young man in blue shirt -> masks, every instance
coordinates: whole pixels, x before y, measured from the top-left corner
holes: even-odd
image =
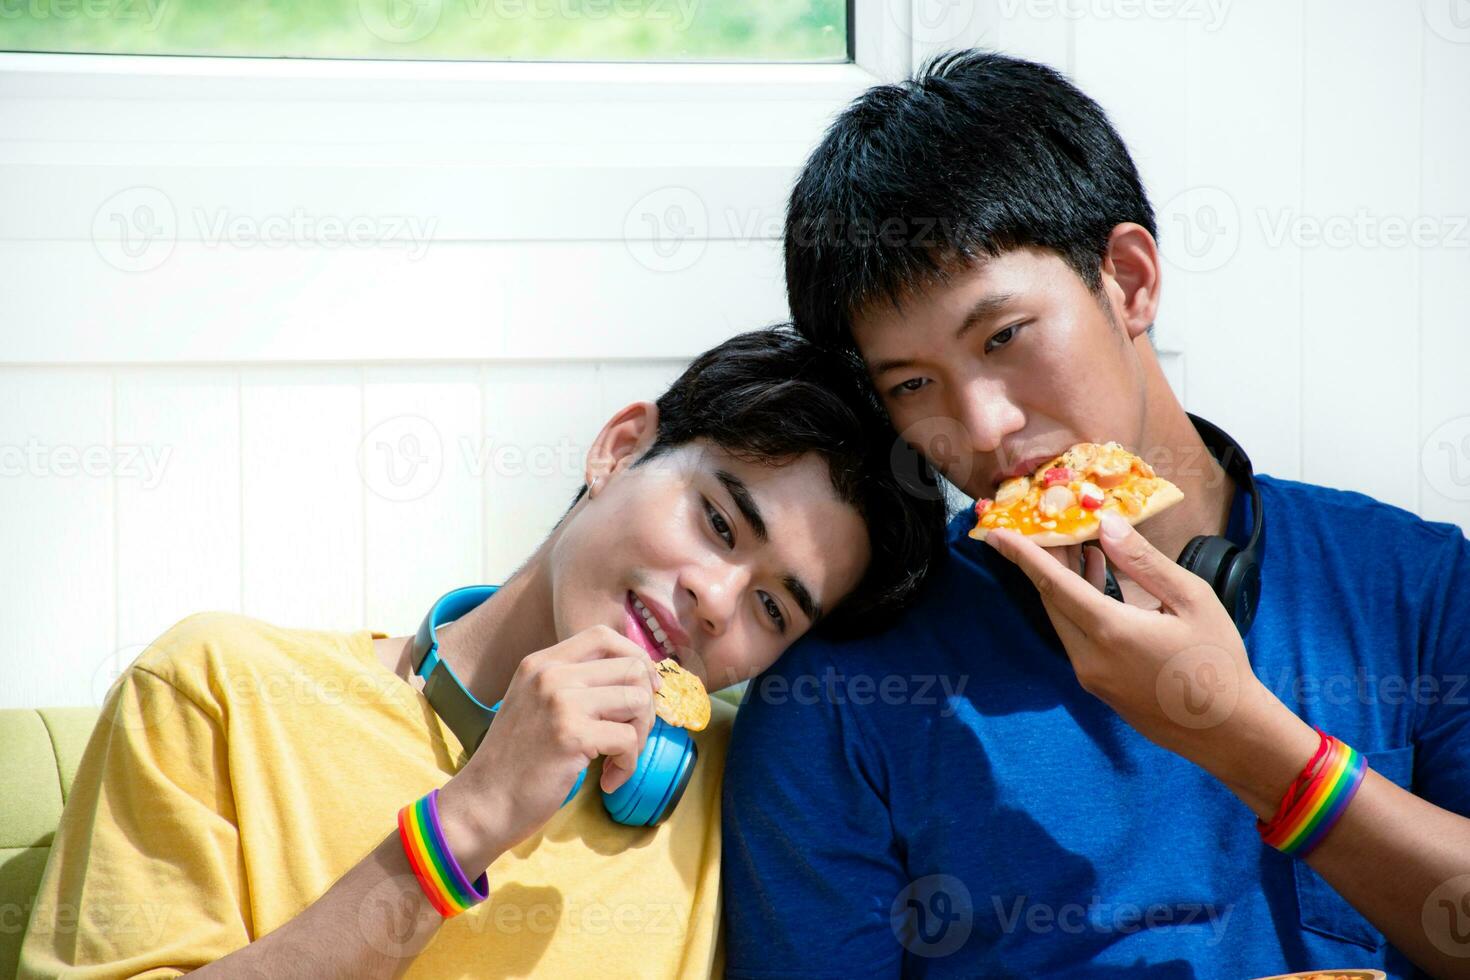
[[[1086,976],[1250,978],[1300,969],[1373,967],[1394,975],[1470,976],[1470,543],[1457,526],[1431,523],[1359,494],[1247,473],[1237,446],[1185,413],[1163,375],[1149,337],[1162,286],[1154,217],[1131,157],[1099,107],[1051,69],[974,51],[935,61],[910,82],[871,89],[835,122],[794,187],[786,232],[788,291],[799,328],[828,346],[861,358],[898,432],[971,498],[992,497],[998,484],[1079,442],[1119,440],[1183,489],[1186,500],[1135,528],[1108,520],[1100,545],[1045,550],[1011,532],[971,541],[972,512],[954,519],[948,563],[897,627],[856,642],[805,641],[753,683],[738,717],[726,775],[724,824],[730,976]],[[1175,561],[1198,536],[1222,536],[1258,563],[1259,587],[1219,588]],[[1278,828],[1316,813],[1326,832],[1294,856],[1265,844],[1257,826]],[[1324,734],[1359,752],[1368,769],[1358,781],[1347,754]],[[1209,566],[1232,554],[1217,540]]]

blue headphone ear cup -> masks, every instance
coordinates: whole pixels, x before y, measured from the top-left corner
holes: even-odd
[[[689,781],[697,758],[697,747],[691,735],[684,729],[669,725],[661,719],[656,718],[632,776],[613,793],[603,793],[604,808],[616,823],[633,826],[652,826],[660,822],[672,812]]]

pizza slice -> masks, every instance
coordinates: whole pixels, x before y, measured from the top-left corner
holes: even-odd
[[[1184,495],[1175,484],[1157,475],[1148,463],[1113,441],[1104,444],[1079,443],[1030,474],[1010,478],[1001,484],[994,499],[985,498],[976,502],[977,523],[968,536],[983,541],[991,529],[1003,528],[1020,532],[1042,547],[1073,545],[1099,537],[1101,512],[1114,511],[1135,525],[1183,500]]]

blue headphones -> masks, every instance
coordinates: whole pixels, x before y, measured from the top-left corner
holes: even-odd
[[[436,627],[451,622],[478,606],[498,589],[494,586],[467,586],[447,592],[434,603],[414,636],[412,662],[415,673],[425,679],[424,693],[432,708],[458,738],[468,754],[472,755],[484,738],[502,702],[488,708],[466,689],[448,664],[439,658]],[[614,822],[631,826],[653,826],[664,820],[676,807],[692,776],[698,754],[696,743],[687,731],[656,718],[631,777],[613,793],[602,793],[603,805]],[[582,786],[587,770],[582,770],[562,805],[569,803]]]

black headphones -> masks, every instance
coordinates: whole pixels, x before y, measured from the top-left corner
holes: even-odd
[[[1251,495],[1253,526],[1249,539],[1243,548],[1223,536],[1199,535],[1190,540],[1179,554],[1178,564],[1208,582],[1230,615],[1242,637],[1248,633],[1257,611],[1261,588],[1260,557],[1264,550],[1264,517],[1260,497],[1249,458],[1237,442],[1220,428],[1198,416],[1188,414],[1207,448],[1237,485]],[[1121,592],[1109,569],[1107,580],[1107,594],[1121,600]]]

